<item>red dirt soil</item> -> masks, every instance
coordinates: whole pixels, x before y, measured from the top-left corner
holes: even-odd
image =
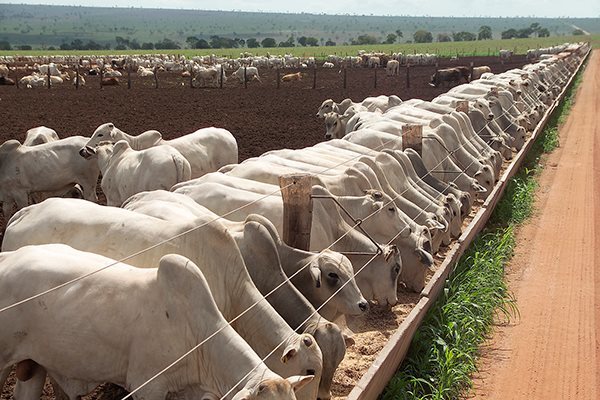
[[[473,391],[467,398],[488,399],[566,399],[595,400],[600,398],[600,275],[600,152],[600,53],[597,49],[592,55],[574,106],[565,124],[560,130],[560,148],[549,156],[540,178],[535,213],[532,219],[518,231],[515,255],[508,269],[511,290],[515,293],[520,314],[516,321],[506,326],[498,326],[492,338],[484,349]]]

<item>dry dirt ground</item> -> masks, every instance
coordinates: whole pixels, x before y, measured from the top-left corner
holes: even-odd
[[[492,338],[485,347],[473,391],[468,397],[479,399],[540,399],[551,400],[560,399],[597,400],[600,396],[600,248],[600,54],[597,49],[592,55],[577,96],[575,105],[560,132],[560,147],[548,157],[545,168],[541,175],[536,204],[536,211],[532,219],[518,231],[515,255],[509,267],[510,286],[516,297],[520,315],[515,322],[497,328]]]
[[[89,77],[88,86],[76,90],[71,86],[32,90],[0,86],[0,143],[11,138],[23,140],[26,130],[34,126],[45,125],[56,130],[61,137],[79,134],[89,136],[99,124],[111,121],[125,131],[134,134],[151,129],[159,129],[167,140],[210,125],[229,129],[238,140],[241,160],[258,155],[272,149],[306,147],[323,140],[324,124],[314,116],[318,107],[327,97],[338,101],[348,96],[357,101],[371,95],[396,94],[404,99],[417,98],[428,100],[448,90],[448,88],[433,88],[426,84],[436,67],[411,67],[410,89],[405,86],[405,75],[386,78],[383,70],[378,71],[377,89],[373,87],[375,70],[364,69],[348,70],[347,90],[342,88],[342,78],[337,70],[317,70],[317,89],[312,89],[312,77],[276,88],[274,71],[261,71],[263,85],[251,81],[246,90],[241,84],[228,81],[224,89],[189,89],[189,82],[175,75],[161,75],[158,89],[152,88],[153,82],[133,79],[133,88],[129,91],[126,86],[98,88],[98,77]],[[366,317],[350,321],[355,333],[356,345],[352,347],[335,375],[333,391],[334,399],[345,398],[419,299],[419,295],[399,289],[399,303],[392,310],[374,307]],[[525,58],[521,56],[503,64],[495,57],[460,58],[458,64],[490,65],[493,72],[497,73],[526,64]],[[110,387],[108,391],[98,391],[87,399],[117,400],[123,397],[119,392]],[[10,383],[0,395],[0,400],[10,400],[14,381],[12,376]],[[54,400],[51,386],[46,384],[43,400]],[[436,269],[443,259],[444,250],[436,256]],[[458,63],[446,60],[441,63],[441,67]],[[5,224],[0,213],[0,225]]]

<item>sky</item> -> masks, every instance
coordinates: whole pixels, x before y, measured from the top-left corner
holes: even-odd
[[[103,7],[131,7],[216,10],[230,11],[234,10],[243,11],[284,12],[301,13],[299,12],[334,14],[435,16],[456,16],[479,17],[487,16],[498,17],[530,16],[537,17],[600,17],[600,0],[438,0],[332,0],[304,0],[299,2],[295,0],[261,0],[249,2],[245,0],[146,0],[142,2],[127,0],[114,1],[112,5],[110,0],[32,0],[6,1],[0,0],[1,3],[72,5]]]

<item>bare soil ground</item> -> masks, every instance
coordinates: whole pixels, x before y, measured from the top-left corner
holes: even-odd
[[[302,82],[283,83],[276,89],[276,71],[260,71],[263,84],[249,82],[247,88],[236,82],[228,81],[223,89],[190,89],[188,80],[172,74],[159,75],[159,89],[154,89],[154,80],[143,80],[132,75],[132,89],[127,89],[127,85],[99,88],[98,77],[86,77],[88,85],[77,90],[69,85],[47,89],[30,89],[0,86],[0,143],[9,139],[24,139],[26,130],[43,124],[56,130],[61,137],[76,135],[89,136],[101,123],[112,122],[127,133],[136,134],[153,128],[161,131],[167,140],[207,126],[216,126],[229,129],[237,139],[240,151],[240,160],[259,155],[268,150],[283,148],[299,148],[312,145],[323,140],[324,129],[323,122],[314,116],[323,99],[332,98],[338,101],[348,96],[357,102],[368,96],[384,94],[397,94],[403,99],[418,98],[429,100],[449,89],[429,87],[428,82],[436,68],[423,66],[410,68],[410,88],[406,88],[405,69],[401,68],[400,77],[386,77],[384,70],[377,71],[377,88],[374,87],[375,70],[369,69],[349,69],[347,73],[347,89],[342,89],[342,77],[337,70],[317,69],[317,89],[312,89],[312,70]],[[390,309],[374,307],[367,317],[348,322],[355,331],[356,346],[351,347],[335,376],[333,391],[334,399],[345,398],[419,299],[418,294],[410,293],[399,287],[399,304]],[[497,73],[524,65],[526,59],[521,56],[503,64],[495,57],[476,57],[462,58],[457,62],[447,60],[440,62],[440,68],[451,65],[488,65]],[[106,390],[99,390],[87,397],[91,399],[117,400],[123,396],[113,386]],[[14,383],[14,375],[0,396],[0,400],[10,400]],[[46,384],[43,400],[55,399],[50,385]],[[430,274],[442,263],[444,254],[443,250],[435,257],[436,263]],[[0,227],[5,224],[0,212]]]
[[[473,391],[468,397],[480,399],[591,399],[600,398],[600,260],[600,97],[600,52],[595,51],[592,55],[574,106],[565,124],[560,131],[560,148],[549,156],[540,178],[535,215],[518,231],[516,252],[508,269],[510,286],[516,297],[520,315],[515,322],[496,328],[493,336],[485,347]]]

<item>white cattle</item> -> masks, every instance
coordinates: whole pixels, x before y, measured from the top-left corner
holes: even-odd
[[[0,286],[5,306],[106,266],[111,267],[65,288],[0,314],[0,369],[7,370],[14,362],[21,365],[19,378],[27,381],[18,383],[17,390],[25,386],[30,398],[40,398],[46,370],[72,400],[84,395],[103,382],[112,382],[131,390],[138,387],[152,375],[204,340],[210,337],[210,342],[196,350],[177,365],[138,391],[134,398],[163,400],[170,391],[186,396],[201,398],[250,399],[261,393],[261,398],[296,400],[294,392],[310,381],[312,376],[294,376],[285,380],[270,370],[239,335],[231,328],[218,310],[206,280],[199,268],[187,258],[173,254],[164,256],[150,269],[135,268],[96,254],[82,252],[58,243],[39,246],[27,246],[15,251],[2,253],[0,257]]]
[[[244,78],[246,78],[246,81],[251,81],[255,79],[262,83],[258,71],[257,67],[239,67],[236,71],[231,74],[230,78],[237,78],[240,82],[244,83]]]
[[[23,146],[16,140],[10,140],[0,145],[0,200],[3,204],[4,217],[8,220],[15,211],[28,205],[29,195],[35,192],[58,192],[69,189],[75,184],[79,184],[83,191],[84,198],[91,201],[97,201],[96,188],[99,172],[96,161],[89,161],[77,156],[77,151],[88,139],[80,136],[75,136],[34,146]]]
[[[386,72],[388,76],[393,76],[398,75],[400,63],[396,60],[389,60],[386,67]]]
[[[509,60],[512,58],[513,52],[513,51],[505,49],[501,49],[500,51],[499,49],[499,55],[501,60]]]
[[[137,70],[137,75],[141,77],[150,77],[154,76],[154,71],[150,68],[146,68],[142,66],[139,66]]]
[[[334,68],[335,65],[331,62],[324,62],[323,64],[323,68]]]
[[[200,67],[195,76],[194,81],[198,83],[200,86],[219,85],[221,80],[221,76],[222,76],[225,83],[226,77],[224,73],[221,75],[221,69],[214,66],[206,68],[204,67]]]
[[[65,243],[79,250],[88,251],[119,260],[126,258],[129,264],[139,267],[156,266],[163,255],[173,253],[183,255],[199,266],[207,280],[216,303],[225,318],[229,321],[239,316],[231,325],[248,343],[261,358],[265,357],[268,368],[283,376],[304,375],[308,369],[315,371],[315,380],[298,393],[298,399],[315,399],[322,367],[322,354],[312,336],[295,334],[289,326],[263,298],[252,282],[236,243],[216,215],[203,215],[188,223],[163,220],[119,208],[102,206],[86,201],[71,199],[48,199],[42,203],[20,210],[11,220],[4,236],[2,251],[14,250],[29,244]]]
[[[177,150],[170,146],[157,146],[142,150],[133,150],[126,141],[120,140],[113,145],[111,142],[101,143],[93,149],[88,150],[96,154],[99,168],[102,175],[101,187],[106,197],[108,206],[120,206],[129,197],[139,192],[162,189],[167,190],[176,184],[191,179],[191,170],[189,162]]]
[[[0,64],[0,77],[8,77],[10,71],[9,69],[6,65],[2,64]]]
[[[140,150],[159,145],[168,145],[179,151],[188,161],[191,167],[191,177],[195,178],[216,170],[225,165],[236,163],[238,159],[238,149],[236,140],[230,132],[221,128],[210,127],[200,129],[192,133],[170,140],[163,140],[161,134],[157,131],[147,131],[138,136],[131,136],[117,128],[111,123],[106,123],[97,128],[85,146],[92,147],[103,141],[110,141],[114,143],[120,140],[126,140],[132,149]],[[83,147],[80,152],[83,157],[87,151]]]
[[[27,131],[25,140],[23,141],[23,145],[28,146],[34,146],[40,144],[46,143],[59,140],[58,134],[53,129],[43,126],[32,128]]]
[[[354,280],[352,266],[348,259],[341,254],[326,250],[321,253],[308,252],[290,247],[283,243],[271,222],[259,215],[251,214],[242,222],[222,221],[235,238],[253,282],[270,303],[292,328],[304,333],[312,334],[320,348],[323,356],[323,371],[319,388],[319,398],[330,398],[330,388],[334,372],[345,354],[345,341],[352,342],[344,337],[340,329],[321,316],[341,307],[336,305],[331,309],[333,303],[362,303],[365,312],[368,308],[368,304],[361,295]],[[123,205],[126,209],[170,221],[193,220],[198,215],[202,215],[208,211],[185,195],[161,191],[152,191],[133,196]],[[317,312],[305,296],[309,297],[316,306],[326,305]],[[292,285],[285,274],[284,269],[288,271],[295,285]]]

